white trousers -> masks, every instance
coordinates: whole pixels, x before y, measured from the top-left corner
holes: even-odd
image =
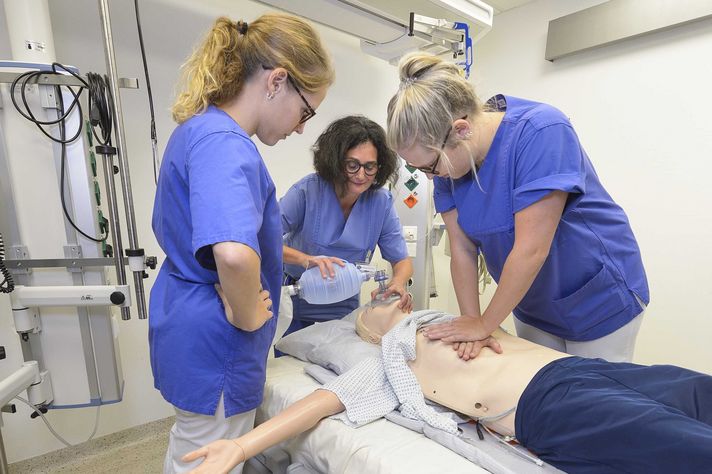
[[[170,432],[169,442],[164,464],[164,474],[171,474],[187,472],[196,467],[202,462],[202,458],[191,463],[185,463],[180,460],[182,456],[211,442],[220,439],[236,438],[253,429],[256,409],[226,418],[225,419],[223,397],[221,396],[215,415],[211,416],[187,412],[174,407],[176,414],[176,420]],[[242,463],[229,472],[233,474],[241,474],[244,464]]]
[[[515,328],[518,336],[546,347],[573,355],[589,358],[601,358],[611,362],[632,362],[636,340],[645,310],[641,313],[621,328],[603,337],[589,341],[580,342],[567,340],[522,322],[514,317]]]

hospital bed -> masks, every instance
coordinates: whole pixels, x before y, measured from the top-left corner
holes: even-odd
[[[563,472],[536,459],[541,465],[534,464],[531,453],[521,447],[504,446],[497,437],[484,431],[481,441],[474,424],[463,423],[458,425],[462,432],[455,442],[429,429],[427,435],[393,422],[403,423],[394,414],[357,428],[349,427],[340,420],[324,419],[313,429],[266,451],[246,463],[244,474],[377,473],[483,473],[492,472],[498,474],[557,474]],[[268,359],[263,402],[256,412],[256,424],[260,424],[320,387],[324,383],[366,358],[380,355],[380,347],[363,342],[353,329],[357,310],[340,320],[319,323],[280,339],[276,347],[288,356]]]
[[[356,429],[349,427],[337,420],[324,419],[313,429],[280,445],[277,450],[271,450],[265,455],[252,460],[245,469],[245,474],[273,472],[267,466],[272,465],[291,473],[390,473],[432,473],[436,472],[459,473],[484,473],[488,472],[450,450],[418,433],[386,420],[382,419]],[[291,404],[318,388],[321,385],[304,372],[304,368],[309,364],[289,356],[268,360],[267,376],[263,403],[257,411],[256,420],[258,424],[274,416]]]

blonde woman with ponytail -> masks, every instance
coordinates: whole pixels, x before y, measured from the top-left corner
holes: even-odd
[[[455,65],[423,52],[404,56],[399,65],[400,87],[388,104],[388,142],[407,163],[434,179],[434,204],[446,223],[452,251],[451,274],[462,317],[445,324],[431,326],[426,331],[428,338],[453,343],[461,358],[466,360],[476,356],[474,341],[486,340],[513,311],[518,335],[561,352],[616,361],[630,361],[645,307],[649,301],[649,290],[639,248],[626,214],[604,189],[568,118],[553,106],[499,94],[483,105]],[[478,255],[483,255],[488,269],[499,285],[485,311],[481,311],[477,290]]]
[[[294,132],[302,133],[306,122],[314,115],[334,78],[331,62],[315,30],[302,19],[282,14],[266,14],[249,23],[220,17],[184,66],[181,89],[171,112],[178,125],[167,144],[160,173],[153,214],[153,229],[166,257],[150,295],[149,335],[154,385],[176,409],[176,421],[171,431],[163,472],[186,472],[198,463],[182,463],[181,456],[215,439],[237,437],[253,428],[255,408],[261,403],[267,354],[276,328],[282,270],[282,229],[274,184],[251,136],[270,147]],[[226,313],[218,290],[234,310]]]

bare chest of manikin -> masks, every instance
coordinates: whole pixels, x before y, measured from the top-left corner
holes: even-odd
[[[497,354],[486,347],[474,360],[465,361],[459,358],[452,345],[438,341],[430,341],[418,332],[416,343],[417,358],[409,364],[420,384],[425,397],[432,401],[475,419],[490,418],[507,411],[516,406],[524,390],[535,374],[546,364],[561,357],[560,353],[539,347],[498,330],[496,335],[503,349],[503,354]],[[514,435],[514,411],[510,414],[489,424],[501,434]]]

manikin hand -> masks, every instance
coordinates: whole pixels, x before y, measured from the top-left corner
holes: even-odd
[[[205,458],[199,466],[189,473],[200,474],[228,473],[233,468],[244,461],[244,452],[241,447],[232,440],[220,439],[187,454],[182,459],[183,462],[191,462],[203,457]]]
[[[342,267],[345,267],[345,262],[341,259],[336,257],[318,256],[306,256],[306,259],[303,265],[306,269],[313,267],[318,266],[321,274],[323,278],[331,277],[332,279],[335,275],[333,264],[335,263]]]
[[[386,300],[392,295],[396,294],[400,296],[400,300],[397,307],[403,311],[403,312],[408,313],[412,312],[412,295],[406,291],[405,286],[401,283],[391,281],[388,285],[386,290],[383,294],[379,295],[379,289],[376,289],[371,292],[371,299],[375,300],[377,296],[381,299]]]

